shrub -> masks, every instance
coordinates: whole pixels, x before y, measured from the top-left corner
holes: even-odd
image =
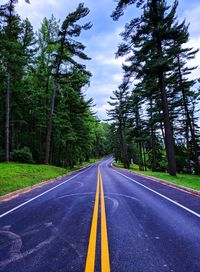
[[[33,159],[32,154],[29,148],[27,147],[22,147],[24,148],[14,150],[11,155],[12,161],[22,163],[33,163]]]

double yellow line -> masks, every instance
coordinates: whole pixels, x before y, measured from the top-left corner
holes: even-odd
[[[101,214],[101,271],[104,272],[110,272],[110,260],[109,256],[108,239],[107,231],[106,216],[105,205],[104,196],[104,192],[102,178],[100,168],[99,166],[98,171],[98,178],[96,190],[95,204],[94,207],[92,222],[89,242],[87,256],[85,268],[85,272],[93,272],[95,268],[96,245],[97,235],[98,212],[99,208],[99,200],[100,198]]]

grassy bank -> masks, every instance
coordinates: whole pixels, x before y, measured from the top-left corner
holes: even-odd
[[[93,163],[97,161],[96,159],[92,159],[88,162],[84,162],[83,164],[75,166],[73,169],[63,168],[58,167],[49,165],[36,165],[32,164],[6,163],[0,163],[0,196],[4,195],[10,192],[27,187],[27,186],[31,186],[40,182],[43,181],[55,178],[62,175],[66,174],[72,171],[80,169],[81,167],[86,165],[89,163]]]
[[[149,170],[147,171],[139,171],[137,165],[131,165],[129,170],[130,170],[136,173],[143,174],[149,176],[155,177],[164,180],[162,181],[167,181],[175,184],[180,185],[196,190],[200,190],[200,176],[195,175],[183,174],[177,174],[176,178],[171,176],[167,173],[157,172],[153,172]],[[120,168],[124,168],[122,164],[120,163],[114,163],[113,165]]]

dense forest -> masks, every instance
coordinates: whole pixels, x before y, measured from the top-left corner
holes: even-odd
[[[52,164],[73,167],[74,164],[87,160],[92,157],[101,157],[107,154],[109,126],[99,121],[93,112],[93,99],[86,100],[84,91],[90,82],[91,73],[86,68],[86,64],[90,59],[85,52],[85,47],[80,41],[80,36],[83,31],[88,31],[92,26],[90,22],[81,25],[81,20],[87,16],[90,10],[80,3],[75,11],[67,15],[62,23],[53,16],[49,19],[44,18],[39,30],[35,33],[29,19],[22,20],[16,10],[17,0],[11,0],[0,6],[0,113],[0,161],[10,162],[10,160],[22,162]]]
[[[171,7],[166,0],[118,0],[116,8],[111,15],[114,21],[118,20],[125,14],[125,9],[133,5],[139,9],[139,16],[133,19],[125,25],[124,31],[121,33],[122,41],[116,53],[116,57],[125,57],[126,60],[122,68],[123,72],[123,81],[119,87],[118,90],[114,91],[109,103],[113,108],[107,112],[112,122],[112,130],[113,148],[116,159],[123,162],[124,166],[128,169],[131,162],[138,164],[141,170],[148,168],[154,171],[168,171],[170,175],[175,176],[177,172],[182,173],[191,173],[200,174],[200,168],[199,161],[200,155],[198,118],[198,105],[200,92],[198,79],[192,81],[190,76],[192,72],[197,67],[190,67],[188,62],[195,57],[197,50],[186,46],[189,39],[188,24],[184,21],[180,22],[177,18],[177,11],[178,1],[174,1]]]
[[[190,67],[189,60],[194,59],[198,50],[186,47],[189,40],[189,26],[186,21],[179,21],[177,14],[178,1],[174,1],[171,7],[166,0],[117,0],[117,5],[111,16],[115,22],[125,13],[125,9],[132,5],[138,9],[139,16],[126,23],[124,30],[121,34],[122,41],[116,53],[116,57],[125,57],[125,61],[122,67],[123,79],[118,89],[114,91],[109,103],[111,108],[108,112],[108,123],[100,121],[96,116],[92,99],[86,99],[85,92],[90,83],[92,73],[85,68],[90,58],[85,52],[85,46],[81,41],[81,32],[90,31],[91,23],[83,23],[90,10],[80,3],[74,12],[67,14],[63,22],[53,17],[43,19],[40,29],[36,33],[28,19],[22,20],[16,10],[17,0],[11,0],[0,6],[0,119],[0,161],[13,161],[52,164],[72,167],[76,164],[94,157],[99,158],[112,153],[117,161],[121,161],[127,169],[131,163],[137,164],[140,170],[150,169],[154,171],[169,172],[173,177],[178,173],[187,173],[200,174],[200,143],[198,121],[198,105],[200,96],[199,79],[191,79],[191,74],[196,67]]]

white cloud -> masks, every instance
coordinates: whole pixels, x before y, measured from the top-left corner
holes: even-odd
[[[48,0],[48,3],[53,6],[56,7],[60,6],[59,5],[59,2],[56,0]]]
[[[106,110],[110,108],[109,104],[107,103],[110,99],[110,96],[112,96],[113,92],[117,87],[119,85],[111,83],[104,84],[100,83],[102,84],[92,84],[90,88],[88,89],[87,94],[88,97],[94,97],[94,103],[96,106],[94,111],[98,111],[97,116],[101,119],[107,119],[108,117],[106,113]]]
[[[186,24],[189,23],[189,30],[190,38],[188,43],[184,45],[186,46],[184,47],[190,48],[194,48],[195,50],[200,48],[200,27],[199,29],[200,23],[200,15],[199,17],[200,11],[200,3],[194,2],[192,2],[190,8],[183,11],[180,15],[181,20],[185,19],[186,20]],[[189,76],[190,79],[195,79],[200,77],[200,66],[199,68],[200,62],[200,53],[199,51],[196,55],[195,59],[189,61],[188,64],[189,67],[193,67],[198,66],[198,68],[193,71],[192,72]]]
[[[98,106],[96,107],[97,113],[98,118],[102,120],[106,120],[109,119],[109,118],[106,113],[107,111],[107,110],[111,109],[111,106],[109,104],[105,104],[101,106]]]
[[[193,59],[188,62],[188,66],[190,67],[194,67],[197,66],[197,69],[193,70],[190,76],[189,75],[190,79],[193,79],[200,78],[200,50],[196,55],[195,59]],[[200,45],[200,36],[198,36],[198,37],[190,39],[190,40],[186,45],[186,47],[190,48],[199,49]]]
[[[92,71],[93,75],[91,79],[91,85],[87,92],[87,97],[94,97],[94,101],[96,105],[96,109],[100,118],[107,119],[106,110],[109,106],[107,102],[115,89],[116,90],[121,83],[122,79],[122,71],[121,67],[123,62],[124,62],[124,58],[115,58],[115,53],[119,44],[121,40],[119,34],[122,30],[122,28],[117,27],[115,31],[109,32],[98,33],[97,35],[93,35],[88,43],[88,47],[87,51],[91,52],[92,60],[87,64],[88,68]]]
[[[195,5],[194,7],[184,11],[182,16],[181,17],[186,19],[186,23],[188,23],[190,24],[189,28],[189,32],[190,32],[192,36],[198,34],[199,34],[200,18],[199,13],[200,15],[200,5],[198,4],[199,5]]]
[[[114,83],[115,82],[119,84],[122,82],[122,73],[115,73],[117,74],[113,74],[111,77]]]
[[[28,17],[31,22],[37,31],[38,27],[39,28],[44,17],[50,17],[53,12],[59,19],[59,13],[60,7],[62,4],[63,1],[63,5],[64,4],[64,0],[58,0],[60,1],[54,0],[44,0],[46,1],[38,0],[30,0],[31,4],[27,4],[24,0],[19,0],[19,2],[16,7],[17,12],[19,13],[22,18],[24,18]],[[64,5],[65,7],[66,5],[66,4]]]
[[[124,59],[122,58],[116,58],[113,56],[112,55],[108,57],[108,56],[101,54],[97,55],[96,55],[94,59],[94,61],[101,65],[113,65],[120,66],[121,68],[123,61],[124,63]]]
[[[93,28],[80,37],[83,43],[87,46],[86,50],[88,55],[92,57],[92,60],[86,63],[87,69],[91,71],[93,75],[90,86],[86,93],[86,97],[93,97],[97,108],[95,109],[99,111],[98,116],[105,118],[106,116],[107,101],[112,94],[113,90],[116,90],[122,78],[121,73],[121,68],[123,59],[116,59],[115,55],[118,45],[121,41],[121,37],[119,35],[123,30],[122,23],[113,22],[110,15],[115,4],[106,0],[97,3],[90,0],[85,0],[85,6],[89,7],[91,11],[88,20],[92,20]],[[39,28],[44,17],[50,17],[53,12],[55,17],[63,19],[65,15],[75,9],[79,2],[82,2],[78,0],[65,1],[67,0],[47,0],[43,1],[39,0],[32,0],[30,5],[26,4],[24,0],[19,0],[19,4],[17,6],[17,10],[22,18],[28,17],[34,26],[36,30]],[[109,24],[105,27],[106,23]],[[104,10],[104,13],[100,12]]]
[[[106,110],[109,106],[107,102],[113,91],[117,89],[121,82],[122,78],[122,70],[121,68],[124,58],[115,59],[115,54],[118,46],[121,42],[121,38],[119,35],[123,30],[124,23],[129,21],[131,17],[134,17],[134,9],[128,9],[119,22],[112,22],[110,15],[116,3],[113,1],[103,0],[99,1],[87,0],[83,1],[75,0],[31,0],[31,5],[26,4],[24,0],[19,0],[17,7],[18,12],[23,18],[28,17],[34,26],[36,30],[40,25],[44,17],[50,17],[53,12],[55,17],[63,19],[63,17],[77,7],[78,3],[83,2],[89,7],[91,11],[88,17],[93,23],[93,28],[80,37],[80,40],[87,46],[86,51],[92,58],[92,60],[86,63],[88,69],[92,72],[93,76],[91,80],[91,84],[87,91],[87,97],[93,97],[99,117],[105,119],[106,117]],[[189,10],[181,10],[180,15],[181,19],[186,18],[186,22],[190,22],[189,30],[191,34],[191,38],[187,46],[197,48],[200,46],[200,35],[199,31],[200,21],[200,4],[196,2]],[[195,59],[190,61],[189,66],[195,66],[200,64],[200,53],[198,53]],[[191,78],[195,78],[200,77],[200,68],[199,68],[192,72]],[[185,0],[185,6],[189,7],[188,0]],[[180,2],[180,8],[184,7],[184,3]]]

